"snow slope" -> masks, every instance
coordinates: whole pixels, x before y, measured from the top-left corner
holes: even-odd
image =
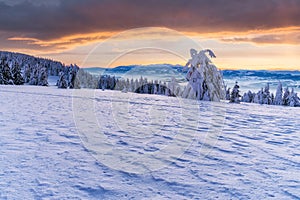
[[[163,96],[122,93],[118,91],[62,90],[51,87],[23,86],[6,86],[0,85],[0,199],[206,199],[300,199],[300,127],[299,108],[250,104],[229,104],[225,102],[200,102]]]

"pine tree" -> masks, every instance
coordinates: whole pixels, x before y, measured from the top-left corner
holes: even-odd
[[[282,99],[283,101],[282,92],[282,85],[280,81],[279,84],[278,84],[275,97],[274,102],[273,104],[276,105],[281,105],[283,104]]]
[[[32,85],[37,85],[38,83],[38,66],[36,65],[32,67],[31,71],[29,84]]]
[[[230,100],[230,89],[232,88],[228,88],[226,91],[226,98],[225,96],[226,100]]]
[[[13,84],[13,79],[9,65],[6,63],[3,65],[2,72],[3,84],[7,85],[8,84]]]
[[[244,94],[241,101],[243,102],[250,103],[252,102],[254,97],[253,98],[253,94],[250,90],[246,93],[244,93]]]
[[[266,104],[268,105],[272,104],[272,101],[269,89],[269,83],[266,84],[268,85],[266,85],[264,90],[262,94],[262,104]]]
[[[287,99],[288,99],[288,104],[287,102],[288,106],[294,107],[299,106],[300,106],[299,96],[298,98],[297,93],[294,92],[294,88],[292,88],[292,90]]]
[[[287,88],[286,86],[282,100],[282,105],[288,106],[289,104],[288,98],[290,94],[288,86]]]
[[[264,102],[264,90],[262,87],[261,90],[257,93],[258,101],[259,104],[263,104]]]
[[[1,60],[0,63],[0,84],[4,84],[3,70],[4,66],[3,62],[5,61]]]
[[[26,82],[27,84],[30,80],[31,71],[29,70],[31,70],[30,67],[31,69],[30,65],[26,65],[24,68],[23,76],[25,84]]]
[[[62,70],[59,74],[59,79],[57,84],[58,88],[63,88],[64,89],[68,87],[67,82],[65,79],[65,75],[63,71]]]
[[[15,62],[11,70],[12,74],[13,81],[15,85],[21,85],[25,83],[23,82],[25,82],[23,77],[21,73],[21,69],[18,63]]]
[[[48,86],[48,76],[46,67],[43,67],[39,69],[38,72],[38,81],[37,85],[44,86]]]
[[[239,86],[237,81],[236,83],[232,90],[230,97],[230,103],[240,103],[240,99],[241,95],[239,94],[240,90],[239,92]]]

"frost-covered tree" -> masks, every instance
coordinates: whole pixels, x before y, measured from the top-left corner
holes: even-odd
[[[108,75],[102,75],[101,77],[100,75],[99,84],[99,88],[103,90],[108,89],[112,90],[116,89],[117,90],[121,90],[121,86],[123,88],[126,84],[126,87],[129,87],[130,83],[129,85],[129,79],[127,84],[127,82],[118,82],[117,84],[115,76],[112,77]]]
[[[275,104],[274,103],[275,98],[273,93],[271,93],[271,104]]]
[[[226,91],[226,98],[225,96],[226,100],[230,100],[230,89],[232,88],[228,88]]]
[[[186,68],[190,67],[187,73],[186,78],[188,80],[188,84],[182,93],[182,97],[185,98],[196,99],[203,100],[218,101],[225,98],[224,83],[222,75],[215,65],[213,65],[211,61],[206,54],[208,53],[210,57],[214,58],[216,57],[212,51],[208,49],[197,52],[194,48],[190,50],[191,58],[187,63],[185,67]]]
[[[283,99],[282,94],[282,85],[280,81],[277,87],[275,98],[273,104],[276,105],[281,105],[283,104],[282,97]]]
[[[259,97],[258,92],[256,95],[254,92],[254,97],[252,103],[257,103],[258,105],[259,101]]]
[[[255,93],[254,95],[250,90],[246,93],[245,92],[241,100],[243,102],[245,102],[249,103],[253,102],[254,98]]]
[[[31,68],[29,64],[28,64],[26,65],[25,65],[23,73],[24,82],[27,83],[30,81],[31,72]]]
[[[23,82],[25,82],[21,72],[21,68],[18,63],[14,63],[14,65],[13,65],[11,70],[13,81],[14,84],[17,85],[21,85],[25,83]]]
[[[264,90],[262,87],[261,89],[257,94],[258,100],[259,101],[255,103],[263,104],[264,100]]]
[[[297,93],[294,92],[294,88],[292,88],[292,90],[289,95],[287,99],[287,105],[293,107],[295,107],[300,106],[300,100],[298,96],[297,97]]]
[[[3,70],[4,66],[4,59],[2,58],[0,62],[0,84],[4,84]]]
[[[272,100],[271,95],[269,89],[269,82],[265,87],[262,93],[262,98],[261,103],[264,104],[268,104],[268,105],[272,104]]]
[[[6,63],[5,62],[2,66],[2,80],[3,84],[7,85],[8,84],[13,84],[13,79],[9,65]]]
[[[76,74],[79,81],[79,84],[81,88],[88,88],[95,89],[99,88],[99,78],[95,76],[94,76],[86,71],[80,68],[77,72]]]
[[[289,99],[288,99],[290,95],[290,92],[288,87],[286,87],[284,91],[284,93],[282,99],[282,105],[288,106],[289,104]]]
[[[236,83],[232,90],[230,97],[230,103],[240,103],[240,99],[241,95],[239,94],[240,90],[239,92],[239,86],[237,81]]]
[[[68,87],[67,82],[65,78],[65,76],[64,72],[61,71],[59,74],[59,79],[57,83],[58,88],[61,88],[66,89]]]
[[[168,87],[170,91],[170,95],[173,96],[178,96],[181,92],[180,86],[179,85],[174,77],[172,77],[171,82],[168,83]]]
[[[30,78],[29,83],[31,85],[37,85],[38,83],[38,66],[36,65],[32,68],[30,76],[29,80]]]
[[[48,86],[48,75],[46,67],[41,67],[43,68],[38,69],[38,80],[37,85],[44,86]]]

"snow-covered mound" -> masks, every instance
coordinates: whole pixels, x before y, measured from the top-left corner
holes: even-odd
[[[222,102],[207,102],[153,95],[126,93],[116,91],[84,90],[60,90],[52,87],[14,86],[0,85],[0,131],[1,135],[0,144],[0,199],[218,199],[300,199],[300,127],[299,108],[282,107],[253,104],[229,104]],[[97,135],[82,134],[85,130],[98,130]],[[93,109],[93,115],[89,115],[88,109]],[[89,140],[91,135],[96,140]]]

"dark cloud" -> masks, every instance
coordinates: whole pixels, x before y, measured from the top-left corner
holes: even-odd
[[[271,34],[259,35],[251,37],[247,36],[248,37],[241,37],[225,38],[221,39],[221,41],[228,42],[249,42],[259,44],[286,44],[299,45],[300,37],[298,36],[299,32],[290,32],[292,33],[281,34],[279,33],[275,34]]]
[[[239,1],[217,0],[191,0],[187,1],[183,0],[150,0],[146,1],[134,0],[57,0],[53,4],[45,3],[47,1],[20,0],[13,4],[0,0],[0,31],[14,33],[18,36],[31,37],[46,40],[61,37],[72,34],[107,31],[120,31],[135,28],[149,26],[161,26],[170,28],[181,31],[190,31],[202,33],[225,31],[242,31],[262,29],[267,29],[291,26],[300,26],[300,1],[296,0],[247,0]]]

